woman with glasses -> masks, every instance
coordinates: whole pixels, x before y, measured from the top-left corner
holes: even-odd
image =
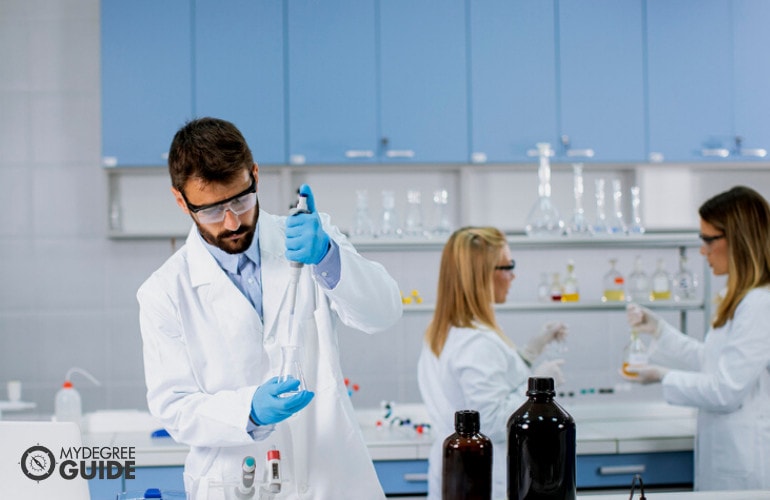
[[[645,308],[632,304],[627,309],[630,326],[653,336],[651,361],[658,364],[641,369],[637,377],[628,379],[642,383],[662,383],[663,396],[669,403],[698,408],[695,450],[695,490],[757,490],[770,488],[770,209],[766,200],[755,191],[747,187],[738,186],[711,198],[700,207],[701,254],[705,256],[715,276],[727,275],[727,288],[721,295],[711,326],[703,341],[686,336]]]
[[[440,266],[435,312],[425,334],[423,347],[418,364],[418,382],[436,437],[429,456],[429,499],[441,499],[442,439],[454,433],[454,413],[459,410],[477,410],[480,415],[480,431],[493,441],[493,498],[505,498],[506,462],[506,426],[508,418],[526,399],[527,380],[531,376],[553,377],[556,383],[563,383],[562,359],[543,362],[532,370],[532,365],[550,341],[565,339],[567,327],[561,322],[550,322],[521,350],[504,334],[495,317],[494,304],[504,303],[514,277],[515,264],[504,234],[494,227],[467,227],[454,231],[443,250]]]

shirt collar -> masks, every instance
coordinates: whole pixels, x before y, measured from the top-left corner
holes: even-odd
[[[259,222],[257,222],[254,238],[251,245],[245,252],[238,254],[231,254],[226,252],[215,246],[210,244],[197,233],[203,244],[215,259],[222,269],[231,274],[238,274],[238,269],[241,256],[245,256],[254,262],[257,267],[260,267],[259,237]]]

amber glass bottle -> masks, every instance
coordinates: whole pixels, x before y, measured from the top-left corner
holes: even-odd
[[[442,500],[490,500],[492,489],[492,441],[479,432],[480,427],[479,412],[471,410],[464,410],[455,412],[455,433],[446,438],[443,444],[442,477]]]
[[[574,420],[554,399],[554,382],[552,378],[529,378],[528,383],[527,401],[511,415],[508,421],[507,480],[508,500],[574,500],[576,496],[576,429]]]

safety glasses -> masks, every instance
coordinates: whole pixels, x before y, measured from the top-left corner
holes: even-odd
[[[236,215],[240,215],[250,210],[256,206],[257,197],[256,190],[256,180],[252,174],[249,188],[225,200],[211,204],[203,205],[194,205],[188,202],[183,192],[182,195],[188,208],[196,217],[200,223],[209,224],[223,222],[226,212],[229,211]]]

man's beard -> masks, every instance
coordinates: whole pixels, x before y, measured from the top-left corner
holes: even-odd
[[[259,215],[259,202],[254,208],[254,221],[249,225],[242,224],[237,230],[233,231],[226,230],[216,235],[208,231],[195,221],[197,227],[203,239],[210,244],[215,246],[229,254],[237,254],[245,252],[252,244]],[[227,238],[238,234],[243,234],[244,236],[236,241],[232,241]]]

